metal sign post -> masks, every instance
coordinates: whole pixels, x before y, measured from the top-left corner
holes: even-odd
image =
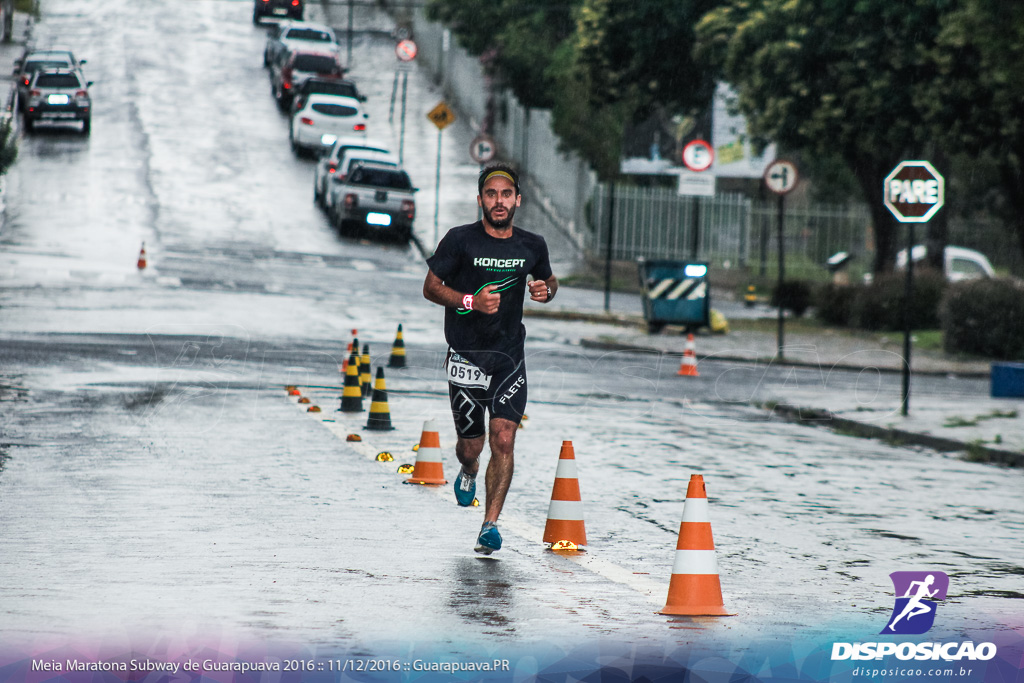
[[[906,249],[907,258],[905,291],[903,304],[904,344],[903,388],[901,414],[907,417],[909,410],[911,357],[911,311],[913,288],[913,249],[915,245],[914,224],[928,222],[944,204],[944,178],[928,161],[903,161],[884,179],[883,202],[898,221],[908,224],[908,241]]]
[[[700,139],[695,139],[687,144],[682,151],[682,162],[691,171],[695,173],[704,172],[712,166],[714,159],[714,151],[710,144]],[[691,238],[691,258],[697,260],[700,240],[700,200],[694,195],[693,202],[692,218],[693,232]],[[713,176],[710,180],[710,195],[714,195],[714,179]],[[680,186],[681,194],[684,187],[684,178],[680,175]],[[706,188],[703,193],[708,194]]]
[[[434,224],[434,245],[436,246],[439,240],[439,218],[441,167],[441,162],[442,140],[443,129],[455,121],[456,117],[454,113],[444,101],[440,101],[427,115],[427,118],[431,120],[438,129],[438,142],[435,203]]]
[[[399,149],[399,164],[404,163],[404,145],[405,123],[407,90],[409,63],[416,58],[418,49],[414,41],[407,39],[403,39],[396,44],[395,51],[396,57],[400,63],[400,69],[402,76],[402,97]],[[392,113],[394,107],[395,93],[397,89],[398,75],[396,70],[396,79],[393,87],[392,102]]]
[[[778,195],[777,213],[778,233],[778,276],[776,297],[778,307],[777,330],[777,358],[784,359],[784,315],[783,296],[785,261],[784,228],[784,205],[785,197],[796,185],[798,178],[796,166],[792,162],[785,160],[776,160],[767,167],[763,176],[765,184],[769,190]]]

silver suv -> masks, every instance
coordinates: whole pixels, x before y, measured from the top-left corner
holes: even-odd
[[[89,135],[91,126],[91,100],[88,89],[92,82],[87,82],[78,69],[39,70],[32,76],[24,114],[25,129],[31,133],[38,122],[62,123],[68,121],[82,121],[82,135]]]

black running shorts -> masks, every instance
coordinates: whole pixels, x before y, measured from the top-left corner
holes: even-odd
[[[454,352],[450,352],[445,364],[448,378],[451,409],[459,438],[468,439],[476,438],[485,435],[488,412],[491,419],[502,418],[519,424],[525,411],[527,400],[527,385],[525,359],[514,359],[510,358],[498,364],[498,369],[490,376]]]

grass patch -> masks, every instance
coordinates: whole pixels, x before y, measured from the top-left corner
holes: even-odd
[[[969,462],[982,463],[989,462],[990,459],[982,441],[974,441],[969,443],[966,451],[965,460]]]
[[[1018,417],[1018,410],[1013,410],[1003,411],[995,410],[989,413],[978,415],[973,418],[964,418],[957,416],[947,418],[944,423],[944,427],[951,428],[976,426],[981,422],[987,420],[1001,418],[1014,418]]]
[[[915,330],[911,332],[912,342],[912,348],[916,349],[934,351],[943,351],[942,331],[938,329],[934,330]],[[876,334],[891,344],[903,344],[903,332],[881,332]]]

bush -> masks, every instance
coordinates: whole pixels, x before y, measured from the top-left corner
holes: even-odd
[[[906,281],[906,274],[901,271],[880,276],[871,284],[857,289],[851,305],[850,318],[852,326],[869,330],[883,330],[896,331],[904,329],[903,309]],[[939,308],[947,283],[942,273],[932,269],[915,270],[910,315],[910,323],[912,330],[933,329],[940,327]]]
[[[1024,359],[1024,287],[1009,278],[966,281],[950,286],[943,299],[940,308],[944,347],[947,352],[960,352],[1007,360]]]
[[[792,312],[795,317],[802,317],[811,304],[811,287],[807,281],[793,280],[777,284],[773,290],[770,305],[778,307],[781,300],[781,307]]]
[[[815,295],[815,301],[816,317],[826,324],[845,327],[851,325],[851,314],[853,302],[859,287],[848,285],[838,285],[831,282],[818,288]]]

